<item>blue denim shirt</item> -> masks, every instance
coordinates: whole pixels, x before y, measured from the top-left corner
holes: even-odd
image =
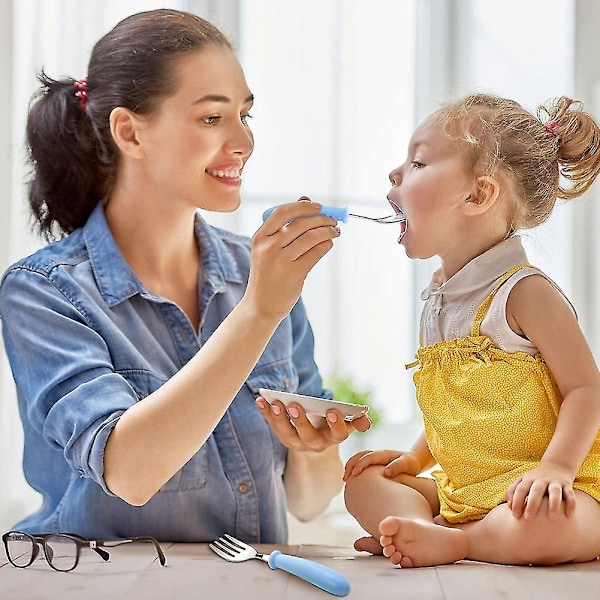
[[[287,541],[286,506],[283,479],[287,453],[253,403],[260,386],[327,397],[313,357],[314,338],[301,299],[276,331],[260,359],[206,444],[142,507],[131,506],[110,492],[103,478],[103,455],[107,438],[123,412],[161,386],[194,356],[244,294],[250,267],[250,240],[210,226],[197,214],[195,228],[202,259],[199,284],[201,324],[197,333],[179,306],[148,292],[130,269],[112,237],[100,203],[82,228],[13,265],[5,274],[0,289],[0,313],[6,349],[17,388],[19,407],[24,429],[24,473],[31,486],[43,495],[42,508],[15,525],[16,529],[32,532],[70,531],[97,540],[150,534],[163,541],[209,541],[226,532],[252,542],[283,543]]]

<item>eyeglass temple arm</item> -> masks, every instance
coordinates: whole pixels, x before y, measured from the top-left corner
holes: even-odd
[[[97,553],[104,561],[108,561],[110,557],[110,554],[105,550],[97,546],[102,543],[101,542],[95,541],[89,541],[88,544],[90,549]]]
[[[156,539],[150,536],[140,536],[132,538],[114,541],[96,541],[95,544],[110,547],[115,547],[124,544],[138,542],[148,542],[152,543],[156,551],[161,565],[165,566],[166,562],[166,558],[162,549],[160,545]],[[99,551],[99,548],[95,549]]]

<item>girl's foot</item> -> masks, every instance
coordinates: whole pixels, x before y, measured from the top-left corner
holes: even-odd
[[[392,563],[406,568],[428,566],[453,563],[466,557],[470,544],[469,539],[465,532],[424,521],[420,521],[392,516],[382,520],[379,526],[381,535],[380,544],[383,548],[383,553]]]
[[[368,552],[375,555],[383,555],[383,550],[380,543],[373,537],[369,536],[357,539],[354,544],[354,548],[358,551],[363,551]]]

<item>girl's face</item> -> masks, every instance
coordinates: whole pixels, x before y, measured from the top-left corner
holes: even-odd
[[[427,258],[438,255],[442,258],[452,252],[457,244],[461,244],[462,232],[465,225],[464,206],[469,197],[471,180],[467,177],[462,157],[456,145],[444,135],[440,123],[431,117],[418,126],[410,140],[406,162],[392,171],[389,176],[393,186],[388,195],[388,199],[403,211],[407,220],[407,229],[400,242],[405,248],[407,255],[412,258]]]
[[[210,47],[180,58],[173,64],[178,82],[176,93],[164,99],[154,113],[140,119],[139,138],[143,148],[142,172],[152,194],[173,206],[181,204],[187,207],[226,212],[235,210],[240,202],[241,172],[253,149],[253,138],[248,125],[249,113],[254,100],[237,59],[228,49],[215,46]]]

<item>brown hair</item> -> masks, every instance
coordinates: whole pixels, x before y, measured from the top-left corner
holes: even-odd
[[[581,103],[563,96],[538,107],[536,116],[514,101],[489,94],[474,94],[443,106],[434,115],[442,124],[447,135],[460,146],[467,158],[467,169],[476,175],[493,175],[507,185],[512,204],[511,226],[513,230],[534,227],[545,221],[551,213],[557,199],[570,200],[579,196],[588,190],[600,172],[600,128],[594,119],[584,111]]]
[[[62,236],[83,225],[94,208],[112,189],[119,158],[110,130],[109,117],[114,107],[124,107],[138,114],[148,114],[155,110],[160,100],[174,93],[178,83],[174,74],[173,61],[186,53],[199,51],[210,44],[233,50],[231,44],[222,33],[207,21],[193,14],[169,9],[160,9],[139,13],[125,18],[95,44],[89,63],[87,77],[87,105],[82,109],[75,94],[74,79],[53,80],[42,71],[39,76],[42,87],[32,98],[27,124],[27,141],[32,172],[29,191],[29,201],[36,227],[47,240]]]

